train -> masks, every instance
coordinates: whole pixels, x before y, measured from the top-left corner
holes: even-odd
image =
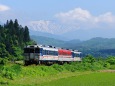
[[[77,50],[67,49],[56,47],[49,45],[48,46],[44,45],[28,45],[24,47],[24,64],[27,65],[34,63],[37,64],[50,64],[57,63],[62,64],[66,62],[67,63],[78,61],[81,61],[82,60],[81,56],[82,52],[80,52]]]

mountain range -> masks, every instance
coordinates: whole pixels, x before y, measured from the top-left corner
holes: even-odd
[[[65,40],[57,39],[49,37],[39,36],[32,35],[31,38],[31,39],[35,40],[38,44],[48,45],[52,45],[53,46],[65,48],[69,49],[73,49],[81,51],[83,53],[83,57],[84,56],[88,54],[90,54],[96,57],[101,57],[99,56],[104,57],[111,56],[115,55],[115,38],[105,38],[97,37],[84,41],[82,41],[78,39],[66,41]]]

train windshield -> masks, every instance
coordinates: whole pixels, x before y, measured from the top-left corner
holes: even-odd
[[[34,53],[34,48],[24,48],[24,53]]]
[[[28,48],[24,48],[24,53],[30,53],[30,49]]]
[[[81,57],[81,53],[73,53],[74,57]]]
[[[24,53],[40,53],[40,49],[38,48],[24,48]]]
[[[35,53],[40,53],[40,49],[39,48],[35,48]]]
[[[30,53],[34,53],[34,48],[30,48]]]

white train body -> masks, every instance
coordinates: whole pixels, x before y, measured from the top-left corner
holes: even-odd
[[[57,48],[51,46],[47,46],[35,45],[29,45],[25,47],[24,50],[25,60],[24,58],[25,64],[34,63],[35,62],[40,64],[42,63],[53,62],[51,63],[59,62],[63,63],[64,62],[70,62],[77,61],[81,61],[81,52],[70,50],[65,49]]]

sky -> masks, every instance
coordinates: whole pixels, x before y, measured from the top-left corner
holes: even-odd
[[[26,25],[28,26],[30,30],[35,31],[43,32],[57,35],[66,37],[70,39],[83,39],[81,40],[89,39],[95,37],[96,37],[115,38],[114,31],[115,33],[115,1],[113,0],[99,0],[101,1],[93,0],[0,0],[0,22],[5,23],[7,19],[8,20],[13,19],[11,20],[18,19],[18,22],[24,26]]]

